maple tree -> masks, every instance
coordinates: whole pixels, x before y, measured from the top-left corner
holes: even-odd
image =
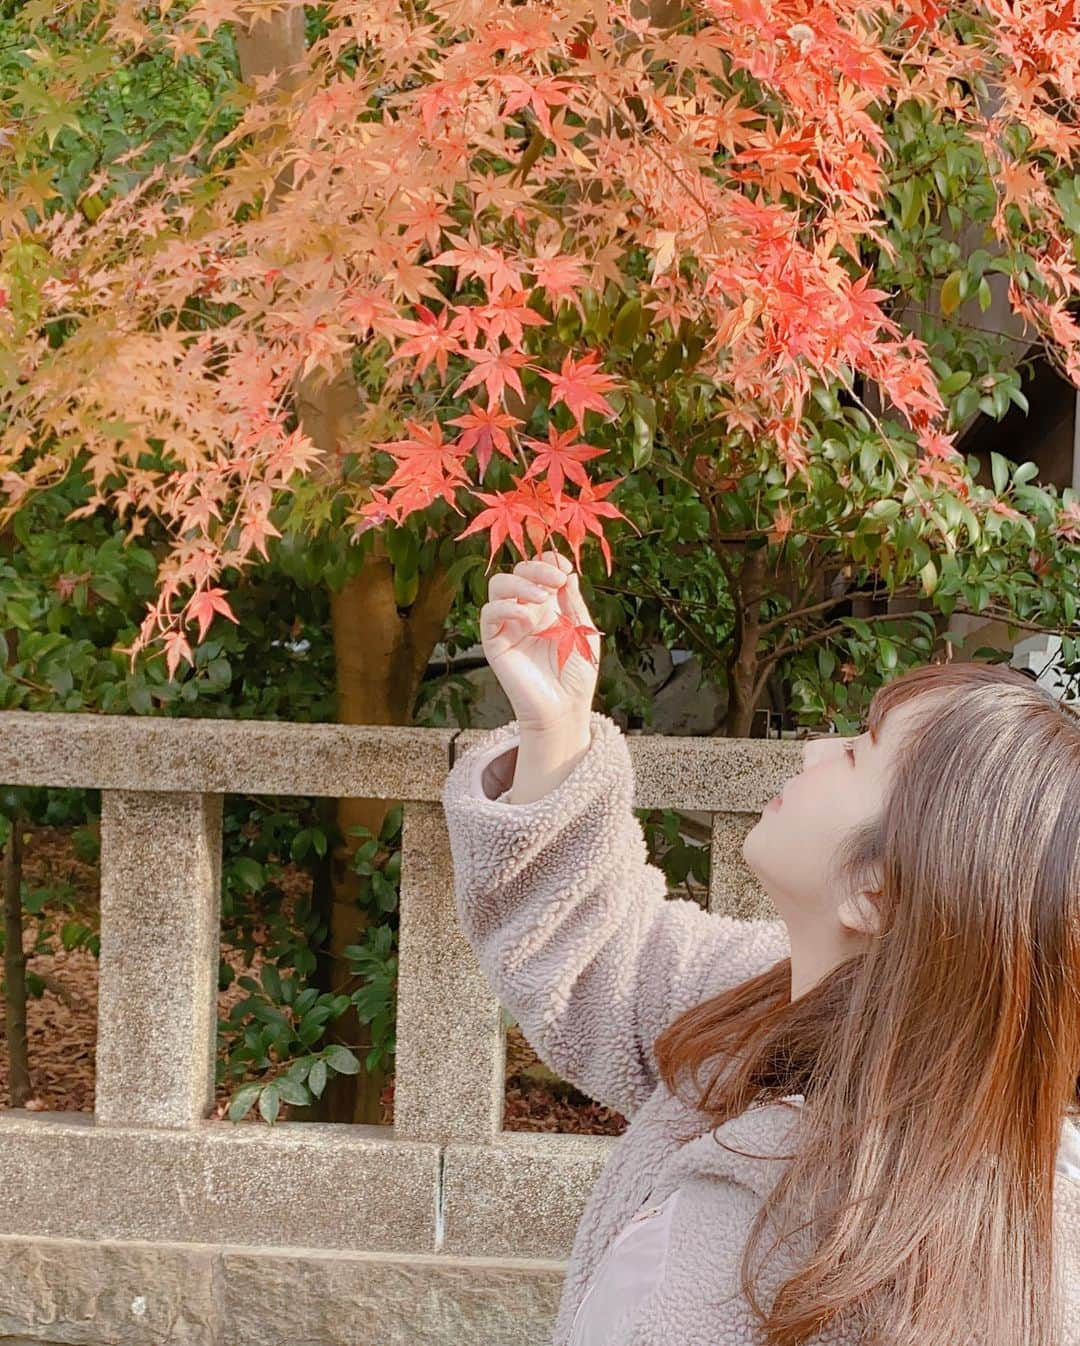
[[[558,544],[597,576],[589,607],[614,647],[627,651],[651,635],[692,648],[729,692],[728,733],[746,733],[766,679],[783,668],[797,715],[852,724],[873,678],[930,651],[929,614],[913,613],[910,641],[871,618],[833,621],[829,571],[952,611],[1001,609],[1024,624],[1075,626],[1080,507],[1032,482],[1034,464],[993,460],[991,491],[955,447],[959,427],[977,411],[998,417],[1025,400],[1009,343],[970,324],[1003,295],[1068,379],[1076,381],[1076,39],[1066,3],[869,5],[726,0],[694,5],[407,3],[49,3],[3,9],[0,247],[0,522],[29,527],[78,475],[69,525],[119,521],[134,555],[159,562],[155,589],[125,654],[140,675],[111,685],[107,708],[155,709],[212,696],[246,652],[240,580],[271,558],[327,590],[338,718],[357,723],[408,723],[424,670],[463,579],[475,607],[481,567]],[[4,613],[25,634],[4,703],[46,705],[59,653],[13,598]],[[336,875],[327,961],[342,969],[358,945],[348,873]],[[129,72],[149,69],[180,135],[166,137],[124,94]],[[338,828],[382,834],[386,801],[336,801]],[[554,623],[559,662],[586,651],[585,630]],[[604,588],[593,562],[618,576],[627,589]],[[192,96],[174,108],[170,71]],[[341,1114],[376,1122],[376,1107]]]
[[[870,418],[895,471],[894,497],[932,521],[943,498],[1022,524],[1019,510],[974,486],[948,424],[949,404],[925,343],[893,320],[867,255],[896,257],[887,228],[890,193],[905,192],[883,125],[900,110],[917,106],[981,159],[997,199],[991,220],[1011,303],[1078,384],[1075,126],[1070,110],[1080,63],[1080,40],[1062,2],[878,5],[730,0],[648,11],[632,4],[335,3],[323,6],[301,69],[260,73],[215,141],[146,168],[137,147],[95,172],[69,206],[27,162],[30,146],[79,126],[73,86],[85,100],[110,63],[165,48],[176,62],[197,62],[226,24],[246,32],[302,8],[269,0],[212,0],[190,4],[73,6],[91,42],[76,59],[53,49],[41,2],[21,9],[43,82],[10,98],[5,202],[0,211],[1,520],[80,461],[95,483],[83,513],[110,505],[137,536],[151,516],[169,528],[173,545],[131,655],[161,641],[171,673],[193,656],[185,628],[232,615],[223,576],[261,559],[281,532],[271,510],[284,497],[308,504],[298,482],[317,477],[346,492],[352,538],[444,503],[458,514],[470,499],[486,505],[457,536],[488,529],[492,558],[507,538],[523,553],[564,538],[575,555],[591,533],[610,561],[602,521],[626,517],[579,468],[598,421],[646,416],[586,331],[586,303],[622,294],[655,351],[674,351],[680,380],[709,388],[710,452],[732,479],[777,462],[785,482],[809,482],[816,453],[813,393],[838,388],[851,404],[871,382],[900,419]],[[348,366],[364,396],[331,450],[317,446],[297,412],[298,389],[328,384]],[[477,489],[496,454],[518,473],[490,493]],[[526,469],[531,426],[549,443]],[[943,520],[936,545],[952,550],[957,527]],[[464,415],[439,414],[481,388]],[[963,271],[942,303],[966,298]],[[408,406],[408,440],[390,428]],[[380,484],[380,452],[397,465]],[[1075,502],[1057,522],[1075,529]]]

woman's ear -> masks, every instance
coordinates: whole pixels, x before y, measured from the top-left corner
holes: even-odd
[[[852,933],[862,935],[875,935],[880,933],[881,927],[880,912],[871,892],[864,891],[843,900],[837,910],[838,920]]]

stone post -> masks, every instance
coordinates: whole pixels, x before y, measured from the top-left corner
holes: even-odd
[[[457,921],[449,837],[441,803],[408,802],[404,805],[394,1108],[394,1134],[404,1139],[440,1142],[492,1140],[500,1133],[503,1113],[505,1042],[498,1003]]]
[[[222,794],[102,790],[101,857],[101,932],[95,1122],[100,1125],[131,1125],[177,1128],[195,1126],[213,1110],[219,950]]]

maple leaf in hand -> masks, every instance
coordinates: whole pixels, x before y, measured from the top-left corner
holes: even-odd
[[[529,480],[545,470],[556,501],[561,498],[564,484],[564,475],[583,487],[589,487],[589,478],[581,464],[593,458],[603,455],[608,450],[572,442],[578,433],[576,427],[560,433],[550,421],[547,428],[548,443],[529,437],[523,437],[523,442],[535,449],[537,456],[530,465],[523,479]]]
[[[600,634],[597,629],[587,624],[577,625],[568,613],[560,612],[555,623],[550,627],[535,633],[538,638],[554,639],[558,641],[558,670],[560,675],[566,662],[575,649],[591,663],[597,663],[587,637],[592,634]]]
[[[618,413],[602,395],[617,383],[613,376],[603,373],[596,367],[601,353],[593,349],[580,360],[576,360],[568,353],[565,357],[558,375],[538,367],[537,372],[552,383],[549,405],[553,407],[559,401],[565,402],[580,429],[582,425],[584,411],[589,408],[613,417]]]

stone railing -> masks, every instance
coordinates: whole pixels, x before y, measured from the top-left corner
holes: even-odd
[[[449,763],[486,731],[0,712],[0,784],[98,788],[102,791],[100,979],[95,1114],[0,1111],[0,1340],[41,1343],[296,1346],[297,1342],[361,1346],[547,1346],[568,1252],[586,1199],[615,1138],[502,1131],[505,1037],[498,1005],[456,923],[448,836],[440,798]],[[215,1092],[222,793],[382,797],[404,801],[394,1126],[313,1123],[241,1124],[209,1119]],[[639,808],[682,808],[712,815],[711,909],[750,918],[774,914],[741,856],[741,840],[767,800],[797,768],[802,750],[793,742],[629,736]]]

